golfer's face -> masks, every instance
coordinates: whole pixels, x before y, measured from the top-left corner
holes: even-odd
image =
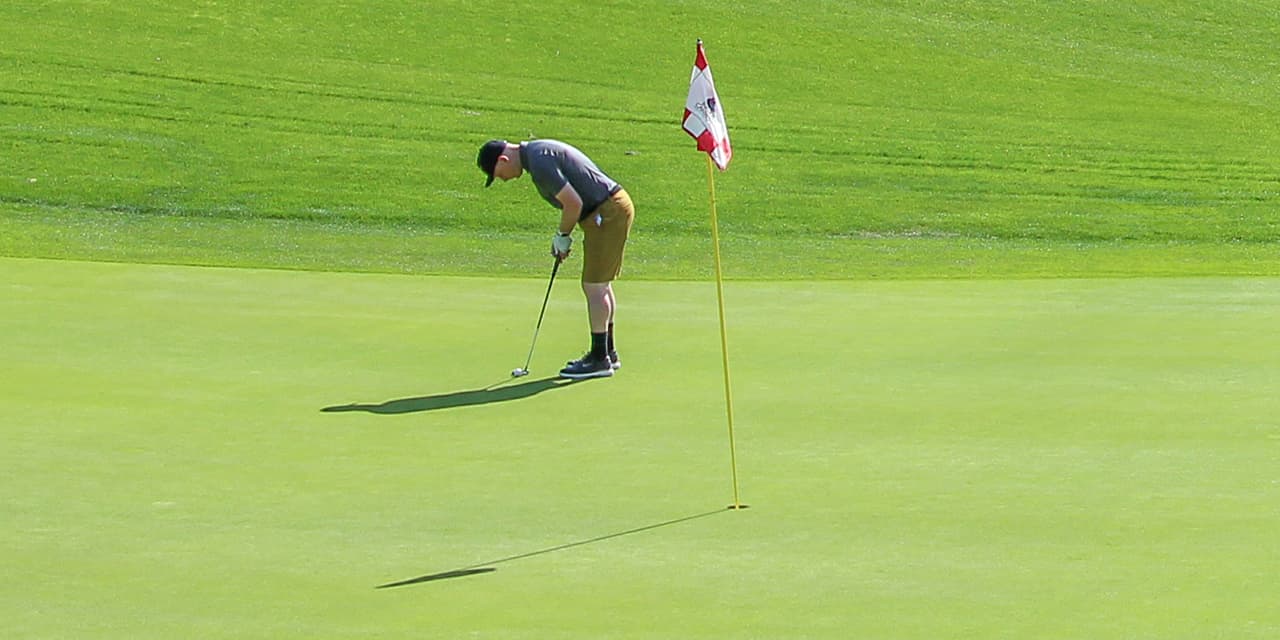
[[[514,178],[518,176],[518,172],[506,155],[501,155],[494,167],[494,176],[499,179],[506,181]]]

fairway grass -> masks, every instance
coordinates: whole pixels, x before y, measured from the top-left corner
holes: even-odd
[[[730,282],[726,290],[743,511],[724,511],[731,498],[713,286],[703,282],[619,282],[621,371],[616,378],[554,387],[545,377],[586,346],[581,296],[570,277],[556,284],[528,379],[495,386],[524,360],[544,285],[539,280],[324,273],[0,259],[0,353],[4,354],[0,504],[0,636],[23,638],[919,638],[1276,638],[1280,488],[1280,363],[1280,284],[1273,278],[1092,279],[770,283]],[[492,572],[380,590],[380,584],[469,568],[494,568]]]
[[[1221,1],[1207,6],[1160,0],[1127,7],[1081,0],[1053,3],[908,1],[797,3],[516,1],[483,10],[458,1],[303,4],[266,0],[210,3],[0,3],[0,99],[6,163],[0,169],[0,256],[488,276],[528,275],[529,243],[546,243],[557,214],[538,200],[527,180],[484,189],[474,156],[484,139],[557,138],[579,146],[629,191],[638,206],[631,276],[684,280],[705,274],[709,209],[705,159],[679,127],[697,37],[705,39],[736,150],[732,166],[715,180],[730,276],[744,279],[1003,277],[1138,275],[1279,275],[1280,87],[1275,81],[1276,2]]]
[[[137,215],[37,207],[15,207],[0,203],[0,256],[35,258],[78,258],[113,262],[269,268],[300,270],[472,276],[526,276],[547,270],[546,233],[493,228],[475,234],[392,223],[353,223],[255,219],[233,220],[161,215]],[[878,235],[789,237],[737,234],[721,238],[725,277],[740,280],[928,279],[1268,275],[1280,274],[1280,252],[1273,243],[1245,242],[1011,240]],[[714,276],[710,235],[664,235],[645,228],[664,212],[644,211],[628,242],[626,276],[650,280],[709,279]]]

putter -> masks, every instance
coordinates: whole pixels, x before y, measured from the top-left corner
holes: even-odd
[[[554,281],[559,267],[562,261],[562,258],[556,258],[552,271],[544,299],[535,329],[529,352],[524,367],[514,369],[511,373],[512,378],[519,378],[528,375],[532,356],[536,342],[538,336]]]

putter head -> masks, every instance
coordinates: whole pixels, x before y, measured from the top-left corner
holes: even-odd
[[[529,373],[527,369],[521,368],[517,368],[512,370],[511,374],[512,378],[517,378],[525,376]]]

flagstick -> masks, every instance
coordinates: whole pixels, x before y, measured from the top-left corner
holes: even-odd
[[[709,153],[707,157],[711,214],[711,221],[718,303],[726,404],[731,462],[734,504],[729,509],[744,509],[747,505],[742,505],[739,498],[733,413],[726,331],[723,284],[714,181],[714,164]]]

